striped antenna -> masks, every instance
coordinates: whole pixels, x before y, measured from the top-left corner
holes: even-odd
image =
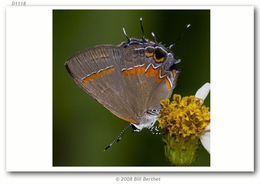
[[[155,43],[157,43],[157,40],[155,35],[152,31],[151,34],[154,39]]]
[[[123,28],[123,32],[128,41],[129,43],[130,41],[130,40],[126,32],[124,26]]]
[[[171,44],[168,48],[170,49],[174,47],[175,47],[176,44],[180,41],[181,41],[181,40],[183,37],[185,33],[191,26],[191,24],[187,24],[184,29],[178,37],[175,42],[176,43]]]
[[[104,152],[108,150],[114,143],[119,143],[117,142],[121,141],[122,137],[125,133],[129,127],[131,127],[132,124],[130,124],[124,128],[120,133],[109,145],[104,148]]]
[[[142,39],[145,43],[146,41],[146,40],[144,36],[144,31],[143,24],[142,17],[140,17],[140,24],[142,35]]]

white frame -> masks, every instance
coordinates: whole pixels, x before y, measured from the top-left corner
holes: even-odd
[[[45,6],[41,7],[33,6],[31,7],[6,7],[6,14],[6,171],[13,171],[88,171],[92,172],[107,171],[159,172],[172,171],[180,172],[207,171],[213,172],[220,171],[241,171],[245,172],[254,171],[254,10],[252,6],[126,6],[71,6]],[[52,160],[52,9],[73,9],[79,9],[195,9],[210,9],[211,13],[211,167],[206,167],[52,167]],[[40,66],[41,70],[37,69],[39,64],[45,64]]]

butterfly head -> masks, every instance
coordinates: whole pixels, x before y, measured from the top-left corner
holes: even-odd
[[[155,35],[152,31],[153,41],[149,40],[144,37],[144,31],[142,22],[142,18],[140,18],[140,22],[142,34],[142,38],[140,39],[133,38],[129,38],[124,28],[123,27],[123,32],[126,38],[127,38],[127,42],[124,42],[120,44],[125,48],[131,48],[135,50],[135,51],[139,51],[144,52],[146,58],[147,58],[151,59],[151,63],[155,65],[156,66],[160,66],[164,72],[171,72],[174,70],[178,71],[177,70],[176,64],[177,64],[182,60],[178,59],[175,59],[174,54],[171,50],[172,46],[174,45],[170,45],[170,47],[166,47],[160,43],[158,43]]]

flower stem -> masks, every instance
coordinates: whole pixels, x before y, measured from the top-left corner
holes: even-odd
[[[163,137],[163,141],[165,142],[165,155],[172,165],[179,166],[184,166],[191,165],[194,161],[196,158],[197,151],[199,144],[199,138],[195,136],[190,136],[186,137],[180,136],[171,136],[168,134],[167,134]]]

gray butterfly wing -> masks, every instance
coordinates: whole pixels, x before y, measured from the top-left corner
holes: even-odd
[[[135,115],[131,107],[128,106],[127,98],[126,94],[127,88],[122,78],[122,74],[121,70],[123,65],[121,61],[121,56],[123,52],[123,48],[118,46],[106,45],[101,46],[97,46],[83,51],[70,58],[65,64],[68,71],[75,81],[81,88],[114,114],[120,118],[132,123],[136,123],[136,118],[130,117]]]
[[[135,50],[143,45],[131,45],[126,48],[121,45],[119,46],[106,45],[104,46],[99,46],[88,49],[77,54],[66,62],[66,67],[71,75],[79,86],[105,107],[120,118],[135,124],[139,124],[142,122],[145,115],[149,110],[160,110],[160,100],[170,97],[176,81],[171,80],[164,74],[162,74],[161,65],[155,65],[155,64],[152,58],[147,58],[143,50]]]
[[[177,78],[177,75],[173,78],[162,73],[161,65],[156,65],[152,58],[146,58],[144,50],[139,50],[139,48],[143,46],[133,45],[135,46],[129,46],[128,50],[122,55],[123,60],[122,61],[125,68],[122,71],[123,79],[128,91],[127,99],[132,101],[129,105],[135,113],[135,118],[140,122],[145,115],[147,111],[151,111],[156,110],[157,112],[161,109],[160,102],[163,99],[170,97],[175,86]]]

